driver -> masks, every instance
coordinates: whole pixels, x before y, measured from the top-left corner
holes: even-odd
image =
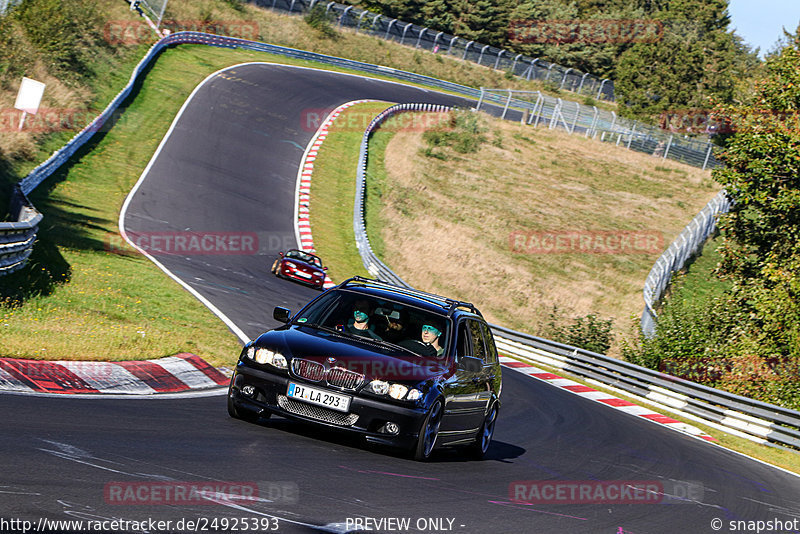
[[[435,349],[437,358],[442,358],[444,354],[444,348],[438,343],[442,332],[440,328],[436,327],[440,325],[424,324],[421,330],[421,338],[423,343],[429,345]]]
[[[370,313],[371,311],[369,303],[365,300],[359,300],[354,303],[353,312],[353,318],[348,321],[345,331],[351,334],[374,339],[381,340],[381,338],[370,329],[369,322]]]

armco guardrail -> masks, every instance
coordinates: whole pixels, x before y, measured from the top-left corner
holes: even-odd
[[[657,260],[646,279],[643,294],[645,304],[641,319],[641,328],[643,333],[649,337],[655,334],[657,314],[654,308],[658,302],[663,296],[672,278],[673,274],[683,268],[687,261],[700,250],[708,238],[715,230],[718,215],[728,212],[733,203],[724,190],[718,193],[694,218],[684,229],[681,233]]]
[[[14,222],[8,222],[0,223],[0,275],[10,274],[24,266],[32,251],[38,226],[43,216],[34,208],[20,188],[17,185],[12,193],[10,208],[10,215]]]
[[[708,425],[755,441],[800,448],[800,412],[740,396],[672,376],[603,355],[518,332],[492,324],[498,348],[503,352],[571,373],[624,392]],[[384,120],[398,113],[412,111],[446,111],[446,108],[416,104],[403,104],[389,108],[373,119],[364,134],[359,151],[356,197],[354,207],[353,224],[357,245],[365,267],[376,278],[405,287],[411,287],[379,259],[370,248],[364,221],[364,197],[369,138]]]
[[[521,78],[547,82],[559,89],[614,102],[614,81],[553,63],[519,54],[434,30],[340,3],[316,0],[247,0],[262,7],[299,14],[310,11],[316,5],[324,6],[326,12],[332,15],[338,27],[351,27],[356,31],[391,41],[485,66],[494,70],[504,71]]]
[[[375,75],[390,77],[409,82],[433,87],[472,98],[477,98],[481,95],[479,90],[454,83],[388,67],[376,65],[264,43],[197,32],[177,32],[167,36],[155,43],[134,69],[127,84],[98,116],[63,147],[55,152],[20,182],[22,192],[27,195],[46,179],[88,141],[97,132],[113,121],[120,105],[130,94],[140,75],[153,59],[165,48],[171,45],[186,44],[200,44],[228,48],[238,48],[269,53],[297,59],[319,62],[328,65],[350,69]],[[9,224],[17,223],[0,223],[0,232]]]

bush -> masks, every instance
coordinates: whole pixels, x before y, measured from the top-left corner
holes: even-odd
[[[338,34],[333,25],[335,18],[333,15],[326,11],[326,7],[322,3],[318,3],[305,15],[304,20],[309,26],[317,31],[323,36],[332,39],[338,38]]]
[[[428,143],[428,147],[422,153],[429,157],[435,157],[441,159],[447,159],[446,155],[433,149],[448,147],[461,154],[477,152],[481,145],[487,141],[484,134],[487,130],[476,113],[470,111],[458,110],[451,113],[451,117],[448,125],[427,130],[423,135],[423,139]]]
[[[564,324],[564,319],[560,317],[558,310],[555,306],[551,312],[546,336],[554,341],[600,354],[606,354],[611,345],[613,323],[613,319],[601,319],[594,314],[574,318],[572,323]]]

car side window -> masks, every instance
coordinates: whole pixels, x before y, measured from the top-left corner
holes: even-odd
[[[491,330],[486,323],[481,323],[481,328],[483,335],[487,351],[487,355],[486,362],[492,364],[497,363],[497,351],[496,347]]]
[[[458,358],[465,356],[472,356],[472,344],[467,327],[466,322],[462,322],[458,325],[457,346],[456,344]]]
[[[474,320],[469,320],[468,322],[472,347],[472,355],[477,358],[481,359],[482,361],[486,362],[486,351],[483,338],[483,334],[481,330],[481,324]]]

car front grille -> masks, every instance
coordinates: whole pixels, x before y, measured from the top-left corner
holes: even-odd
[[[345,389],[352,390],[356,389],[364,382],[365,375],[340,367],[331,368],[326,371],[323,364],[305,359],[296,358],[292,360],[292,371],[297,376],[312,381],[318,382],[324,379],[329,385]]]
[[[328,384],[348,389],[355,389],[363,383],[364,379],[364,375],[339,367],[328,369],[327,376],[327,380]]]
[[[355,424],[359,416],[356,414],[347,414],[309,404],[291,399],[283,395],[278,395],[278,405],[286,411],[297,415],[310,418],[339,426],[351,426]]]
[[[320,363],[308,360],[295,358],[292,362],[292,370],[294,374],[302,378],[313,381],[319,381],[323,379],[325,372],[324,366]]]

